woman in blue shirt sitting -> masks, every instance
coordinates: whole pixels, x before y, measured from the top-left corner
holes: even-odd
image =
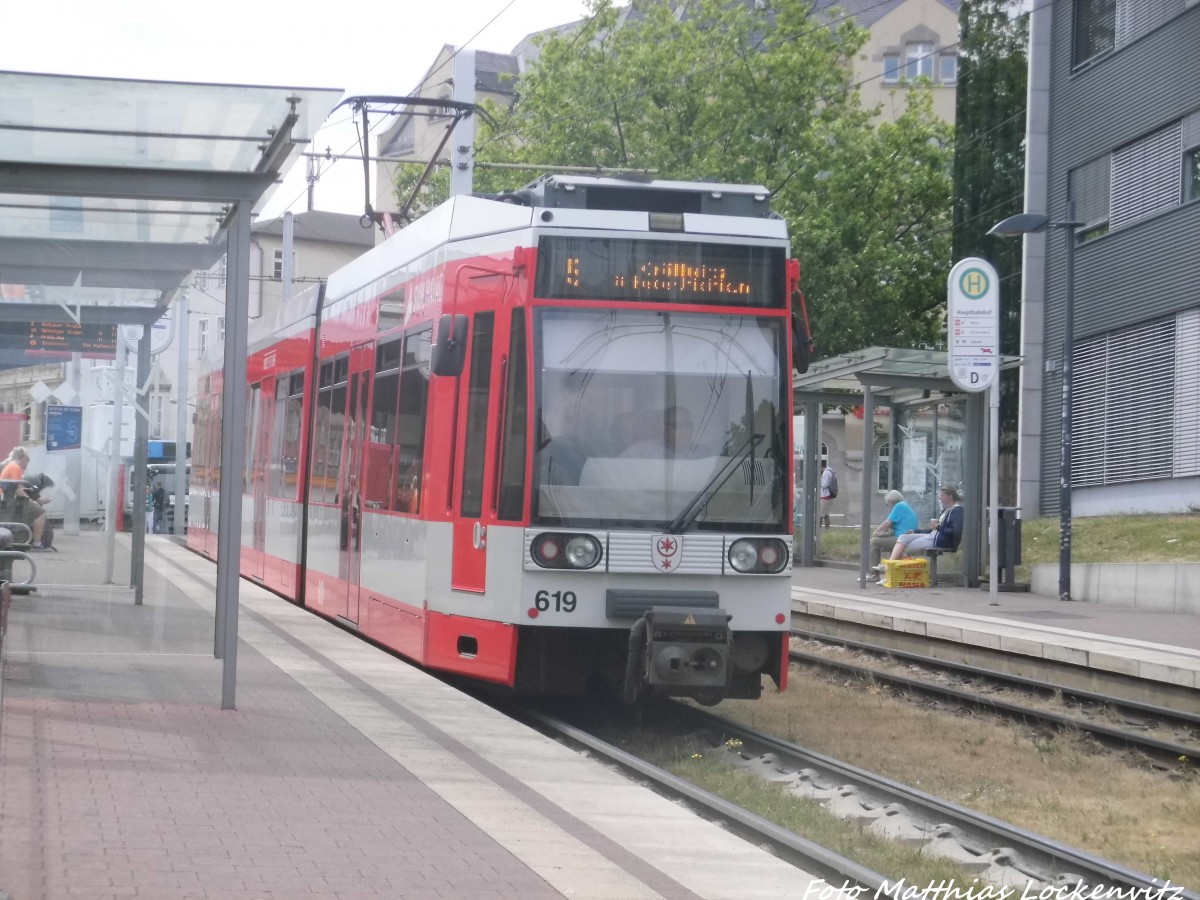
[[[919,523],[916,513],[905,500],[901,492],[893,489],[886,494],[884,500],[888,510],[888,515],[873,531],[870,543],[870,564],[873,569],[879,566],[882,553],[893,548],[899,536],[917,530]],[[878,580],[878,575],[872,575],[870,581]]]

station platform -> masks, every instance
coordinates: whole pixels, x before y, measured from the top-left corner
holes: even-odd
[[[39,593],[11,600],[0,734],[0,898],[295,898],[299,896],[421,898],[769,898],[805,896],[813,878],[588,757],[552,741],[319,618],[243,581],[241,587],[236,711],[220,710],[222,662],[213,658],[215,567],[164,536],[147,537],[145,605],[135,606],[128,585],[129,535],[117,536],[116,586],[103,586],[108,556],[102,532],[57,538],[61,553],[40,554]]]
[[[1004,671],[1070,686],[1097,690],[1136,700],[1200,712],[1200,617],[1187,613],[1162,612],[1075,601],[1025,592],[999,592],[994,607],[989,590],[944,585],[928,588],[886,588],[878,584],[859,585],[857,569],[820,566],[793,570],[793,612],[803,628],[832,636],[859,639],[959,662],[1001,666]]]

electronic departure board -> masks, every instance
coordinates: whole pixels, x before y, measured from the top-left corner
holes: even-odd
[[[30,321],[26,322],[0,322],[0,349],[21,350],[35,353],[44,352],[78,353],[96,357],[115,357],[117,334],[117,325],[67,322]]]
[[[539,241],[535,295],[540,298],[644,301],[779,308],[785,306],[785,253],[782,247],[714,244],[690,241],[544,236]]]

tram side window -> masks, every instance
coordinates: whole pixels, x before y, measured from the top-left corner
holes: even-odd
[[[310,481],[310,498],[313,502],[330,503],[336,502],[345,424],[346,386],[347,367],[330,362],[322,365],[320,370],[322,386],[318,393],[312,475]],[[337,375],[341,375],[341,380],[337,381]]]
[[[295,500],[297,495],[303,396],[303,373],[296,373],[288,377],[281,377],[276,384],[275,412],[270,463],[269,496]]]
[[[470,376],[467,404],[466,434],[461,501],[461,513],[465,518],[481,515],[490,385],[494,313],[480,313],[475,316],[471,347]]]
[[[502,455],[499,477],[498,519],[518,522],[523,516],[526,462],[527,372],[524,311],[519,309],[513,313],[507,374],[506,395],[508,399],[504,425]]]
[[[259,421],[259,404],[261,397],[261,384],[249,385],[245,412],[246,418],[244,433],[247,437],[244,458],[244,465],[242,491],[246,492],[254,490],[253,486],[255,473],[254,468],[257,452],[256,442],[259,437],[257,425]]]
[[[395,481],[395,510],[416,515],[420,510],[430,371],[429,366],[432,329],[427,326],[405,336],[399,392],[397,427],[397,469]]]
[[[376,371],[371,413],[366,448],[363,501],[366,509],[387,510],[392,508],[391,500],[395,493],[391,485],[398,449],[396,442],[397,424],[397,407],[400,375],[399,371],[401,343],[399,339],[379,346],[376,352]]]

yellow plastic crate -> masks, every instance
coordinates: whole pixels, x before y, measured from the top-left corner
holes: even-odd
[[[904,558],[895,560],[886,559],[882,561],[885,568],[882,586],[889,588],[930,588],[930,577],[928,560],[924,558]]]

